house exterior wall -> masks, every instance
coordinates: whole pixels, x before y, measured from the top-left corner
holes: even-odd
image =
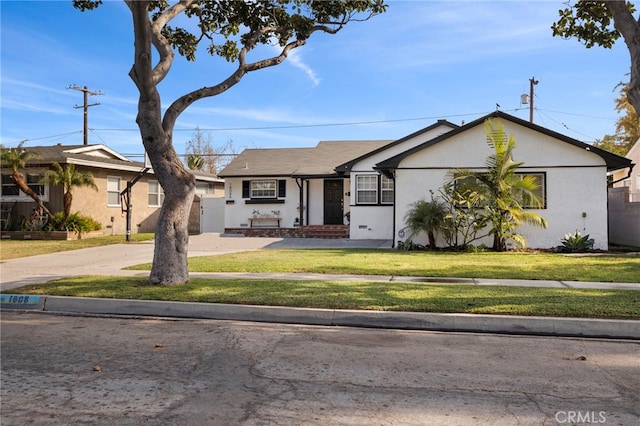
[[[225,228],[231,229],[238,228],[247,228],[251,226],[249,220],[253,215],[253,211],[258,211],[262,214],[273,215],[272,211],[278,211],[281,218],[280,227],[287,228],[296,226],[296,219],[302,217],[299,210],[300,198],[300,189],[295,178],[280,176],[282,177],[256,178],[243,177],[225,178]],[[304,225],[324,225],[324,178],[317,179],[309,179],[304,181],[303,210],[302,214]],[[263,200],[258,203],[252,200],[243,197],[242,190],[243,182],[252,180],[284,180],[286,184],[286,196],[271,200]],[[345,195],[344,212],[348,211],[349,196]],[[349,179],[344,182],[344,192],[348,191]]]
[[[135,173],[122,171],[101,169],[92,171],[98,191],[84,187],[74,190],[74,199],[72,211],[78,211],[82,214],[90,216],[102,224],[105,235],[118,235],[126,233],[126,213],[122,212],[122,207],[117,205],[109,205],[107,201],[107,183],[109,177],[120,179],[120,192],[126,188],[126,182],[134,178]],[[156,180],[155,175],[146,175],[132,187],[131,203],[132,207],[131,214],[131,233],[146,232],[154,232],[160,208],[148,205],[149,185],[149,180]]]
[[[514,160],[526,162],[519,171],[545,173],[546,209],[533,210],[546,219],[549,225],[546,230],[524,226],[518,230],[528,239],[529,248],[549,248],[557,246],[566,233],[577,231],[589,234],[595,239],[595,248],[604,250],[608,248],[606,166],[602,158],[585,150],[511,123],[505,123],[506,134],[514,134],[517,146],[514,151]],[[474,168],[482,171],[486,158],[494,152],[486,142],[483,126],[479,126],[414,154],[404,159],[396,172],[396,205],[395,226],[396,232],[405,227],[403,219],[411,204],[423,198],[430,201],[430,189],[436,193],[448,178],[447,173],[451,168]],[[413,240],[417,242],[426,242],[418,239]],[[486,239],[484,244],[491,244]]]
[[[393,239],[393,206],[351,206],[350,229],[350,238],[355,239]]]
[[[120,205],[108,205],[107,200],[107,183],[109,177],[120,179],[119,193],[126,188],[126,182],[134,178],[135,173],[124,171],[99,169],[81,166],[76,166],[79,172],[89,172],[93,175],[98,191],[88,187],[75,187],[72,192],[73,198],[71,213],[78,212],[83,215],[91,217],[102,225],[104,235],[117,235],[126,234],[126,215]],[[133,186],[131,200],[132,207],[131,226],[131,233],[146,232],[155,232],[160,206],[149,205],[149,181],[158,181],[154,174],[147,174]],[[47,184],[45,203],[53,213],[63,211],[63,187]],[[29,216],[36,204],[31,198],[27,197],[17,200],[14,219],[16,223],[13,228],[18,230],[22,219]],[[189,232],[198,233],[200,228],[200,220],[199,197],[196,196],[190,213],[189,224]],[[14,200],[3,200],[3,204],[11,205]],[[222,194],[223,190],[220,183],[217,193]]]
[[[627,169],[616,171],[613,175],[614,187],[629,187],[628,196],[630,202],[640,202],[640,138],[631,148],[625,157],[631,159],[635,165],[631,173],[627,167]]]
[[[253,178],[243,178],[225,178],[225,228],[250,228],[250,223],[249,218],[253,217],[253,211],[258,211],[263,214],[274,216],[273,211],[279,211],[280,223],[280,227],[292,227],[297,217],[299,217],[298,207],[299,201],[299,189],[294,179],[285,177]],[[243,181],[258,180],[284,180],[286,183],[286,196],[277,198],[272,200],[261,200],[260,203],[253,204],[249,198],[243,198]]]

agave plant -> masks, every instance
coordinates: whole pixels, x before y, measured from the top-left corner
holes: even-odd
[[[565,235],[564,239],[561,240],[562,245],[558,247],[558,251],[568,253],[576,253],[585,252],[593,250],[594,243],[594,239],[589,239],[590,235],[589,234],[582,236],[580,232],[576,230],[573,234],[569,233]]]

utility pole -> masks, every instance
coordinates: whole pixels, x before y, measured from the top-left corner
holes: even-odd
[[[529,80],[530,82],[530,92],[529,96],[530,106],[530,123],[533,123],[533,119],[534,101],[534,86],[538,84],[539,82],[537,79],[536,81],[534,76]]]
[[[88,146],[88,107],[100,105],[100,103],[88,104],[88,96],[90,95],[94,96],[99,95],[103,95],[104,93],[100,91],[92,91],[87,88],[87,86],[81,87],[76,85],[72,85],[67,88],[78,91],[83,92],[83,99],[84,101],[82,106],[76,105],[73,107],[77,109],[83,108],[84,112],[83,139],[83,144]]]

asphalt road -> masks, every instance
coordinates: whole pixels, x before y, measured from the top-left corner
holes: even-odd
[[[469,425],[538,425],[575,424],[638,425],[640,421],[640,341],[496,335],[308,326],[204,320],[178,320],[67,316],[3,311],[1,315],[1,391],[0,424],[9,425]]]

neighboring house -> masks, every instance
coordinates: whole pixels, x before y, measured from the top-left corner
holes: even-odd
[[[629,167],[613,174],[614,188],[609,189],[609,220],[610,242],[619,245],[626,245],[640,247],[640,165],[640,139],[638,139],[625,156],[634,163],[635,167]]]
[[[288,228],[295,225],[326,225],[339,222],[339,214],[349,212],[350,239],[406,240],[404,218],[411,204],[421,199],[430,200],[432,190],[436,195],[447,179],[447,172],[459,168],[484,170],[486,158],[494,152],[485,140],[484,121],[489,118],[501,119],[508,135],[513,134],[517,144],[513,160],[525,162],[520,172],[535,175],[542,182],[543,208],[535,210],[549,222],[548,229],[523,227],[519,230],[527,239],[531,248],[548,248],[557,246],[566,233],[577,231],[590,234],[599,250],[608,248],[607,215],[607,174],[632,165],[631,161],[502,112],[497,111],[460,127],[444,120],[396,141],[375,143],[367,149],[367,142],[321,142],[316,148],[257,150],[246,150],[219,174],[225,178],[226,232],[240,232],[254,225],[250,219],[254,210],[269,216],[281,218],[279,224],[266,218],[258,221],[258,226]],[[300,218],[299,204],[308,207]]]
[[[126,216],[121,194],[126,188],[127,182],[133,180],[145,167],[145,163],[132,161],[103,144],[66,146],[60,144],[53,146],[24,147],[24,149],[38,153],[39,157],[31,159],[26,170],[22,171],[26,176],[31,188],[38,194],[53,213],[63,210],[63,187],[41,183],[42,176],[54,161],[63,166],[73,163],[78,171],[91,172],[99,191],[86,187],[74,188],[72,210],[91,217],[102,224],[105,235],[122,234],[126,233]],[[132,187],[131,202],[131,232],[153,232],[164,197],[162,188],[150,168]],[[22,219],[30,215],[35,206],[35,202],[19,190],[10,177],[10,170],[2,168],[2,180],[1,199],[3,215],[10,214],[10,221],[6,224],[13,229],[19,228]],[[199,232],[200,214],[199,202],[201,197],[223,197],[224,180],[209,174],[194,172],[196,179],[196,199],[192,208],[189,227],[191,232]]]
[[[631,201],[640,201],[640,167],[636,167],[632,169],[628,168],[618,171],[613,175],[614,187],[628,187],[630,196],[632,197]],[[640,164],[640,139],[638,139],[625,156],[627,158],[631,160],[636,165]]]

